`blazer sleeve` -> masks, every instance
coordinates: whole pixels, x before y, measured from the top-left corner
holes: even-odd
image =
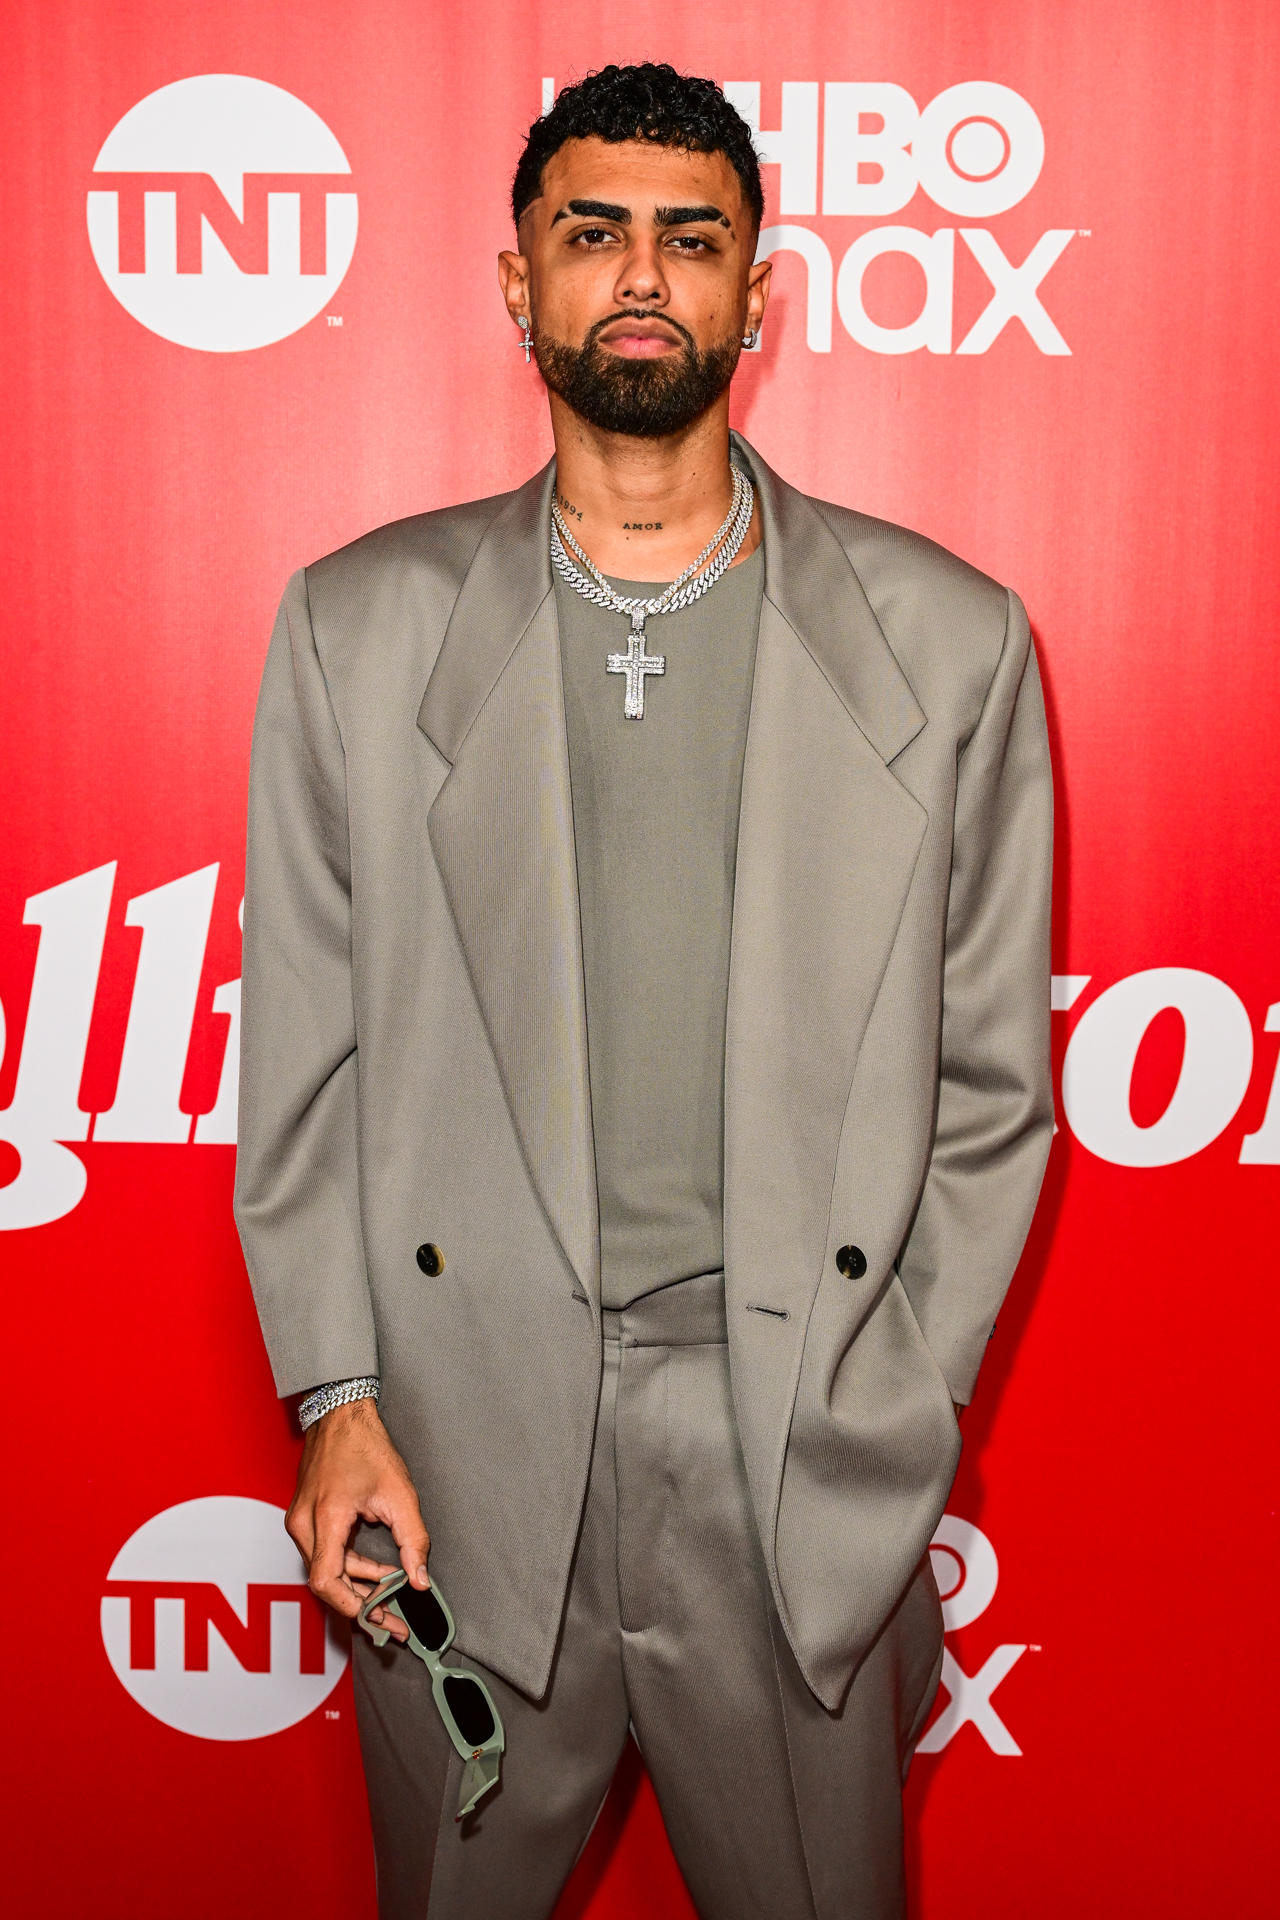
[[[978,722],[960,751],[944,964],[939,1098],[934,1143],[920,1201],[897,1267],[919,1323],[958,1404],[968,1404],[997,1314],[1018,1263],[1036,1206],[1054,1130],[1050,1045],[1053,789],[1042,685],[1027,615],[1020,599],[1010,592],[1003,647]]]
[[[282,1397],[337,1379],[378,1373],[378,1356],[362,1232],[358,1183],[357,1054],[352,982],[350,857],[344,751],[311,623],[305,568],[288,580],[271,635],[255,713],[250,757],[243,932],[238,1134],[233,1209],[277,1392]]]

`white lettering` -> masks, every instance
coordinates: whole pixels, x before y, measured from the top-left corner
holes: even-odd
[[[915,162],[905,150],[913,138],[920,118],[915,101],[905,88],[889,82],[828,82],[825,89],[823,153],[823,214],[875,216],[901,211],[913,197],[917,184]],[[863,118],[878,118],[880,125],[874,132],[862,129]],[[863,179],[862,170],[867,167],[877,168],[876,178]]]
[[[998,1560],[990,1538],[973,1524],[949,1512],[942,1516],[930,1543],[931,1562],[943,1609],[944,1628],[946,1632],[958,1630],[978,1619],[994,1599],[998,1583]]]
[[[1003,1757],[1018,1757],[1023,1752],[992,1705],[992,1694],[1027,1649],[1025,1645],[1008,1644],[996,1648],[976,1675],[967,1676],[948,1648],[944,1651],[940,1684],[950,1696],[948,1704],[918,1743],[916,1751],[935,1753],[945,1748],[963,1724],[971,1722],[994,1753]]]
[[[984,354],[1010,319],[1019,318],[1040,351],[1047,355],[1070,355],[1070,348],[1038,298],[1038,287],[1074,236],[1074,229],[1049,230],[1041,236],[1019,267],[1009,262],[991,232],[980,228],[962,228],[961,236],[993,287],[993,297],[955,351],[961,354]]]
[[[91,1116],[79,1106],[79,1093],[116,869],[113,861],[27,899],[23,923],[41,928],[13,1100],[0,1115],[0,1138],[12,1145],[21,1157],[16,1179],[0,1189],[0,1229],[41,1227],[70,1213],[84,1195],[87,1175],[82,1159],[62,1142],[85,1141]]]
[[[1126,977],[1103,992],[1083,1013],[1068,1043],[1062,1074],[1062,1104],[1073,1133],[1090,1152],[1115,1165],[1150,1167],[1174,1164],[1204,1149],[1226,1128],[1240,1106],[1252,1071],[1253,1039],[1249,1016],[1238,996],[1216,977],[1192,968],[1153,968]],[[1142,1039],[1158,1012],[1177,1008],[1185,1023],[1185,1046],[1178,1081],[1164,1114],[1150,1126],[1138,1126],[1132,1118],[1129,1095],[1133,1069]]]
[[[907,226],[884,226],[868,230],[854,241],[843,258],[836,283],[836,306],[846,330],[857,343],[881,354],[904,354],[924,347],[936,354],[951,352],[954,229],[942,229],[931,236]],[[913,321],[898,327],[884,327],[869,318],[861,297],[864,273],[873,260],[890,253],[904,254],[918,261],[925,272],[925,296],[919,315]]]
[[[986,218],[1017,205],[1033,187],[1042,169],[1045,149],[1043,131],[1033,107],[1015,90],[994,82],[973,81],[946,88],[921,112],[914,144],[915,166],[921,186],[939,208],[969,218]]]
[[[0,1231],[38,1227],[63,1218],[77,1206],[87,1188],[85,1162],[67,1143],[88,1141],[92,1117],[78,1102],[113,890],[116,865],[114,861],[28,899],[23,922],[42,927],[12,1101],[0,1114],[0,1139],[18,1150],[19,1172],[0,1192]],[[217,986],[212,1009],[229,1020],[216,1104],[194,1123],[179,1105],[218,870],[216,863],[128,902],[125,924],[143,927],[114,1104],[92,1124],[92,1140],[235,1144],[239,1055],[240,981]],[[12,1027],[0,1010],[0,1058]]]
[[[217,879],[217,862],[129,901],[124,924],[144,929],[131,1001],[115,1100],[94,1122],[94,1141],[185,1142],[190,1138],[192,1119],[179,1105]]]
[[[781,250],[794,251],[805,260],[807,271],[806,324],[806,340],[810,351],[830,353],[832,345],[833,270],[830,252],[820,237],[810,229],[793,225],[779,225],[761,230],[757,248],[757,259],[764,259]]]

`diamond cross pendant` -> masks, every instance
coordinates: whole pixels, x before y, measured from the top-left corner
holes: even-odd
[[[607,660],[607,671],[611,673],[625,673],[627,677],[624,705],[624,716],[629,719],[642,719],[644,715],[644,674],[662,675],[665,671],[665,656],[649,656],[645,651],[645,613],[639,610],[631,612],[632,628],[626,653],[609,653]]]

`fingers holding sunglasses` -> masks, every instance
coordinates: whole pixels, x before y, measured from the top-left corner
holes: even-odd
[[[401,1569],[378,1562],[347,1549],[346,1558],[346,1572],[362,1606],[389,1575],[399,1573]],[[396,1613],[380,1605],[371,1609],[366,1617],[374,1625],[387,1628],[397,1640],[403,1643],[408,1640],[408,1628]]]
[[[346,1543],[356,1514],[321,1501],[314,1508],[314,1547],[310,1563],[308,1584],[315,1595],[335,1611],[354,1620],[359,1613],[368,1592],[360,1593],[346,1568]],[[398,1640],[407,1639],[407,1629],[396,1615],[381,1607],[376,1610],[379,1618],[369,1615],[376,1625],[387,1627]]]
[[[356,1515],[318,1503],[314,1513],[314,1545],[309,1570],[309,1583],[313,1592],[327,1604],[350,1617],[359,1611],[360,1602],[345,1572],[344,1561],[347,1538]]]
[[[399,1615],[388,1607],[380,1605],[370,1609],[368,1613],[357,1616],[357,1623],[371,1633],[376,1629],[384,1629],[400,1645],[406,1644],[408,1637],[408,1630]],[[355,1583],[358,1592],[362,1583]]]
[[[370,1609],[365,1618],[373,1626],[386,1629],[397,1642],[405,1645],[409,1636],[409,1629],[399,1615],[388,1607],[380,1605]]]

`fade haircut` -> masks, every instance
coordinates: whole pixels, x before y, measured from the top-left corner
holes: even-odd
[[[594,137],[613,144],[644,138],[663,146],[703,153],[722,153],[734,167],[757,232],[764,216],[759,157],[752,143],[751,129],[713,80],[680,74],[669,64],[647,62],[628,66],[610,64],[559,92],[550,110],[532,124],[512,182],[510,207],[517,226],[527,206],[541,194],[543,170],[550,159],[568,139]]]

